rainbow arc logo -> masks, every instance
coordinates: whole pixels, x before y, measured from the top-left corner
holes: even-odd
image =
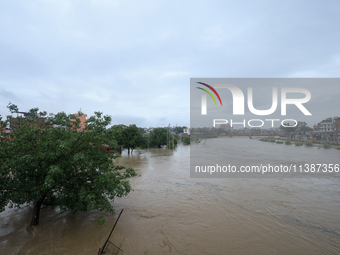
[[[198,83],[205,86],[211,90],[218,98],[220,102],[220,103],[222,107],[222,102],[220,97],[216,90],[211,86],[207,84],[200,82],[196,82]],[[199,89],[204,91],[208,94],[210,95],[214,102],[217,107],[216,99],[215,101],[215,99],[211,92],[210,92],[206,89],[200,87],[196,87]]]

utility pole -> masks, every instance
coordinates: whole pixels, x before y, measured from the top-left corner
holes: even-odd
[[[168,153],[170,149],[170,124],[169,122],[168,129]]]

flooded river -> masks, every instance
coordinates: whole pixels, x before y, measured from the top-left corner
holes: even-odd
[[[115,162],[135,169],[139,175],[130,180],[134,190],[128,196],[114,200],[114,207],[117,212],[125,209],[111,238],[113,243],[120,245],[125,254],[315,254],[340,254],[340,179],[335,175],[329,175],[318,178],[222,178],[204,179],[190,178],[189,165],[190,146],[179,145],[174,152],[163,149],[153,149],[132,155],[124,155]],[[117,217],[96,211],[73,214],[67,212],[60,214],[58,207],[44,207],[41,212],[40,226],[30,227],[31,206],[27,205],[19,209],[9,209],[0,214],[0,254],[30,254],[34,255],[51,254],[96,254],[105,241]],[[227,155],[233,155],[234,164],[253,164],[255,154],[257,159],[263,157],[285,163],[314,161],[319,157],[326,162],[340,161],[340,151],[333,149],[329,150],[265,143],[254,139],[236,138],[229,138],[230,150]],[[208,148],[215,147],[218,139],[208,139],[204,145]],[[97,220],[103,215],[107,216],[105,225],[98,225]],[[242,157],[246,152],[249,157]],[[260,153],[265,152],[265,156]]]

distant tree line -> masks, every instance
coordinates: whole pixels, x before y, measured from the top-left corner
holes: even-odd
[[[298,121],[296,125],[294,126],[292,125],[291,127],[289,123],[285,123],[285,126],[281,125],[280,128],[286,135],[290,133],[292,133],[296,131],[300,131],[305,132],[312,131],[313,129],[309,127],[308,127],[307,123],[302,121]]]
[[[176,134],[180,134],[183,133],[183,129],[186,129],[188,127],[184,126],[178,126],[173,129],[173,130]]]
[[[123,148],[128,150],[128,154],[132,154],[133,150],[137,148],[145,149],[149,147],[152,148],[160,148],[163,146],[168,145],[173,149],[173,143],[177,146],[178,139],[169,134],[169,130],[165,128],[158,127],[153,129],[149,132],[145,132],[143,128],[139,128],[134,123],[128,126],[122,124],[111,126],[112,133],[115,140],[117,141],[118,145],[123,146]],[[181,130],[179,126],[177,130]],[[182,127],[182,129],[186,127]]]

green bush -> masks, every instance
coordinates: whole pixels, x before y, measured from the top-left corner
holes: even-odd
[[[313,147],[313,142],[311,141],[307,141],[305,144],[306,147]]]
[[[330,149],[331,147],[331,145],[329,144],[325,144],[322,146],[326,149]]]
[[[268,140],[273,143],[275,143],[275,141],[277,140],[273,139]]]
[[[186,144],[190,144],[190,137],[188,136],[183,136],[182,139],[183,143]]]
[[[340,147],[335,148],[338,150],[340,150]]]
[[[174,149],[177,145],[178,143],[177,138],[171,138],[170,141],[169,147],[170,149]]]
[[[285,142],[281,141],[276,141],[277,144],[283,144]]]
[[[295,146],[302,146],[304,144],[301,142],[297,142],[299,141],[295,142]]]
[[[285,144],[287,145],[291,145],[291,140],[285,140]]]

